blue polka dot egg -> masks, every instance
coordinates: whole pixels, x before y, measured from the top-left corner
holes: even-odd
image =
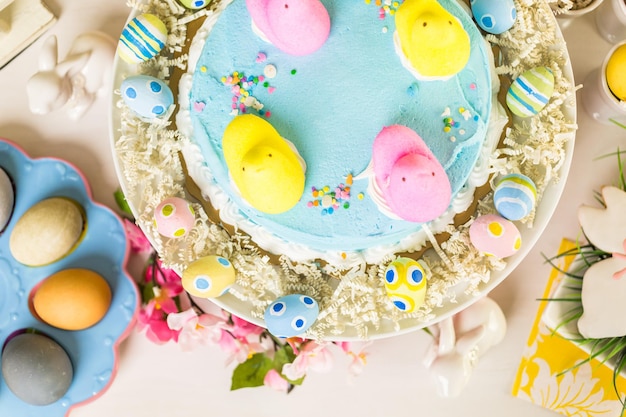
[[[514,24],[517,16],[517,12],[513,0],[471,0],[470,3],[472,13],[477,24],[485,31],[492,34],[500,34],[510,29]]]
[[[537,197],[537,191],[535,183],[527,176],[520,174],[508,174],[499,179],[495,184],[494,193],[494,204],[496,209],[501,216],[509,220],[516,221],[524,218],[532,212],[535,206]]]
[[[225,294],[236,281],[236,275],[235,268],[229,260],[223,257],[214,255],[210,255],[198,259],[192,263],[183,271],[182,278],[182,283],[183,287],[190,295],[203,298],[215,298]]]
[[[121,93],[123,100],[128,107],[140,117],[151,120],[165,115],[173,104],[174,100],[174,96],[169,86],[160,79],[146,75],[136,75],[126,78],[121,85]]]
[[[384,274],[385,286],[388,295],[395,307],[404,312],[410,313],[416,311],[424,302],[427,286],[427,269],[419,262],[410,258],[400,257],[390,263],[387,267]]]
[[[292,337],[300,335],[308,330],[315,322],[319,314],[319,307],[317,301],[310,296],[298,294],[292,294],[279,298],[267,307],[264,314],[264,318],[267,328],[274,336],[284,338]]]
[[[533,116],[543,109],[549,101],[554,91],[554,77],[550,69],[546,67],[536,67],[524,72],[513,81],[506,95],[506,103],[511,112],[518,116],[523,118]]]

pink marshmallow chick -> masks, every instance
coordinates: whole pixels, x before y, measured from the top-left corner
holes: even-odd
[[[324,5],[318,0],[246,0],[246,4],[253,22],[269,41],[279,49],[288,54],[301,56],[309,54],[320,48],[328,38],[330,31],[330,17]]]
[[[383,128],[374,141],[372,155],[373,168],[375,179],[387,204],[393,213],[405,220],[415,222],[428,222],[440,216],[449,206],[451,199],[451,187],[447,174],[435,156],[418,134],[408,127],[397,125]]]

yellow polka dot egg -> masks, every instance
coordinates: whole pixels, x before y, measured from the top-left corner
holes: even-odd
[[[388,295],[395,307],[404,312],[410,313],[416,311],[424,302],[427,285],[427,269],[419,262],[413,259],[405,257],[399,257],[388,265],[385,271],[384,277],[385,281],[385,287]]]
[[[471,242],[477,250],[488,255],[495,256],[499,258],[505,258],[514,254],[521,248],[521,235],[516,225],[512,222],[496,214],[487,214],[479,217],[474,221],[470,227],[469,233]]]
[[[184,199],[179,197],[169,197],[164,200],[155,208],[154,215],[154,220],[158,233],[166,237],[173,238],[180,238],[184,236],[193,228],[195,221],[195,212],[191,204]]]
[[[182,280],[183,287],[187,292],[193,296],[204,298],[213,298],[218,297],[226,293],[236,280],[236,275],[234,267],[229,260],[223,257],[214,255],[210,255],[198,259],[192,263],[183,271]]]

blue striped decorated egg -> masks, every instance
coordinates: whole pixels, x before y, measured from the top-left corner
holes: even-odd
[[[514,80],[509,89],[506,96],[506,103],[510,110],[516,115],[522,117],[529,117],[535,115],[545,107],[550,99],[554,90],[554,77],[550,69],[543,67],[537,67],[526,71]]]
[[[157,16],[148,13],[144,13],[132,19],[124,28],[120,37],[117,51],[119,56],[125,61],[131,64],[137,64],[149,60],[157,55],[161,51],[165,44],[168,34],[166,26]]]
[[[496,214],[487,214],[479,217],[471,224],[469,231],[470,241],[477,250],[487,255],[494,256],[498,258],[505,258],[514,254],[521,248],[521,235],[518,229],[514,223]]]
[[[181,4],[186,7],[190,9],[200,9],[207,6],[210,2],[212,0],[180,0]]]
[[[522,219],[531,213],[535,206],[537,197],[537,191],[535,183],[527,176],[520,174],[509,174],[504,176],[496,182],[494,190],[494,205],[499,214],[508,219],[514,221]]]
[[[191,263],[182,273],[181,281],[184,289],[190,294],[197,297],[206,298],[214,298],[225,294],[236,281],[236,273],[234,267],[230,261],[223,257],[215,255],[209,255],[198,259]]]
[[[405,257],[399,257],[390,263],[387,267],[384,274],[385,286],[388,295],[395,307],[404,312],[410,313],[416,311],[424,302],[427,285],[427,273],[424,267],[420,263],[413,259]]]
[[[121,84],[120,90],[123,100],[129,108],[141,117],[148,119],[153,119],[159,117],[164,116],[174,101],[174,96],[169,86],[159,79],[148,75],[135,75],[127,78]]]
[[[284,338],[297,336],[305,332],[310,328],[317,319],[319,312],[319,307],[317,301],[310,296],[299,294],[291,294],[279,298],[267,307],[264,314],[264,318],[268,331],[277,337]]]

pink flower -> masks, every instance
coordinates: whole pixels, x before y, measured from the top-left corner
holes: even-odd
[[[161,262],[158,258],[153,263],[146,268],[144,278],[145,282],[150,282],[152,281],[171,297],[176,296],[184,292],[184,290],[180,276],[175,271],[163,267]]]
[[[333,363],[333,356],[326,344],[319,344],[314,341],[309,341],[302,346],[298,355],[294,361],[283,366],[282,373],[290,380],[297,380],[305,376],[308,370],[312,370],[318,372],[327,372],[331,370]]]
[[[151,251],[152,247],[149,241],[146,237],[142,230],[134,223],[128,219],[124,219],[124,226],[129,244],[132,252],[135,253],[146,253]]]
[[[154,305],[148,304],[145,308],[141,309],[138,315],[138,326],[139,330],[146,329],[146,335],[148,339],[157,344],[164,344],[171,340],[177,341],[179,332],[171,329],[166,322],[166,315],[159,309],[154,308]]]
[[[180,313],[172,313],[167,316],[167,323],[170,329],[180,332],[178,338],[178,342],[184,351],[188,351],[199,344],[205,345],[209,343],[217,340],[221,337],[222,329],[225,325],[225,321],[219,317],[208,314],[198,314],[191,308]]]
[[[282,377],[276,370],[270,369],[266,374],[264,378],[264,385],[265,385],[277,391],[287,393],[289,389],[289,382]]]
[[[370,342],[363,345],[359,351],[355,352],[353,351],[350,344],[348,342],[346,347],[342,346],[347,355],[352,359],[348,366],[348,370],[351,376],[356,376],[362,373],[367,362],[367,357],[368,353],[364,349],[372,343]]]
[[[274,346],[271,342],[264,339],[256,339],[249,340],[246,338],[237,338],[232,333],[232,327],[229,327],[222,330],[221,337],[216,342],[225,353],[229,354],[226,360],[226,365],[227,365],[233,362],[242,363],[257,353],[262,353],[273,354],[274,350],[273,351]]]
[[[232,315],[233,326],[231,332],[235,337],[240,338],[246,338],[251,335],[259,335],[263,333],[265,329],[249,322],[238,317],[234,315]]]

